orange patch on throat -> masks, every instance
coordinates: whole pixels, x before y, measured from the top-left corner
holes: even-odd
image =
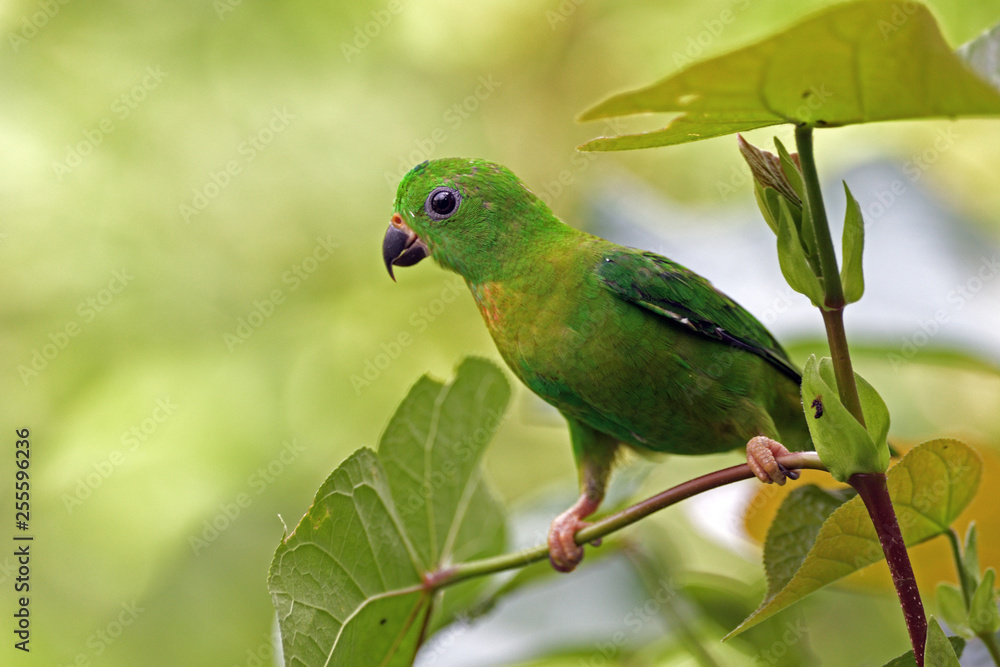
[[[501,320],[501,314],[499,304],[499,299],[502,293],[502,287],[496,283],[485,283],[474,286],[473,295],[478,307],[488,327],[492,328],[498,328]]]

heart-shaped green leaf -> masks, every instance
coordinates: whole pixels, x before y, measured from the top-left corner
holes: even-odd
[[[481,481],[479,463],[485,447],[500,424],[510,391],[502,372],[486,360],[468,359],[461,364],[454,379],[447,385],[425,376],[415,385],[396,412],[383,434],[378,454],[361,448],[341,464],[320,487],[312,506],[292,533],[283,539],[274,556],[268,583],[278,616],[286,665],[410,665],[428,627],[434,607],[441,594],[425,584],[425,577],[459,559],[483,558],[500,553],[504,546],[504,518],[496,501]],[[450,590],[476,591],[487,580],[478,578]]]
[[[768,534],[764,549],[764,560],[768,575],[768,591],[760,607],[727,636],[733,636],[755,625],[813,592],[859,569],[883,558],[883,552],[872,522],[860,497],[852,498],[823,519],[830,502],[819,503],[817,493],[790,494],[783,504]],[[909,451],[887,474],[887,483],[905,543],[910,547],[944,532],[972,499],[979,485],[981,470],[980,458],[971,448],[957,440],[941,439],[925,442]],[[789,538],[785,522],[790,522],[791,529],[806,539],[812,530],[805,527],[809,517],[823,523],[807,553],[797,541]]]

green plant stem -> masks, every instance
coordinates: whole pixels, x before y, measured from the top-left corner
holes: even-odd
[[[830,310],[820,309],[822,314],[827,334],[838,391],[841,401],[855,419],[863,426],[867,428],[862,409],[855,379],[843,322],[843,309]]]
[[[955,562],[960,585],[967,610],[971,608],[971,602],[974,592],[974,585],[972,579],[973,574],[966,571],[962,554],[961,539],[953,527],[946,532]],[[1000,667],[1000,647],[994,634],[990,633],[977,633],[977,637],[983,642],[990,654],[994,663]]]
[[[712,472],[680,484],[596,522],[579,531],[576,535],[576,542],[581,545],[595,541],[659,510],[706,491],[738,481],[755,477],[749,467],[743,464]],[[424,588],[434,590],[471,578],[522,567],[548,557],[548,545],[540,545],[500,556],[462,563],[425,575]],[[815,452],[796,452],[776,458],[788,470],[806,469],[827,470]]]
[[[1000,646],[998,646],[997,640],[995,635],[990,633],[979,633],[977,635],[983,642],[990,654],[995,664],[1000,666]]]
[[[965,570],[961,547],[961,540],[954,528],[951,526],[945,534],[948,538],[951,548],[957,571],[960,586],[962,591],[966,609],[970,608],[972,598],[974,591],[970,580],[970,576]]]
[[[807,126],[797,126],[795,132],[796,147],[802,172],[805,200],[803,204],[807,207],[812,218],[824,292],[824,307],[821,311],[826,329],[840,398],[850,413],[865,427],[865,422],[857,389],[843,322],[844,295],[837,262],[814,158],[812,134],[812,128]]]
[[[803,204],[808,208],[812,218],[817,250],[825,294],[825,307],[835,309],[841,309],[845,306],[843,291],[836,258],[824,205],[813,153],[812,126],[796,126],[795,135],[796,147],[799,157],[803,178],[805,200]]]
[[[813,150],[812,127],[796,126],[795,137],[803,178],[804,202],[812,219],[824,293],[824,306],[821,310],[827,334],[840,400],[860,424],[866,426],[858,393],[843,322],[844,294],[817,173]],[[923,667],[927,627],[926,617],[909,558],[887,488],[885,474],[854,474],[848,481],[861,495],[880,540],[893,580],[915,656],[917,667]]]

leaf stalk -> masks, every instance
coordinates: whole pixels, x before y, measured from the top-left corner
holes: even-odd
[[[602,519],[577,532],[575,541],[581,545],[596,541],[637,521],[657,511],[709,490],[754,477],[748,465],[743,464],[712,472],[685,482]],[[467,579],[522,567],[547,558],[549,553],[548,546],[543,544],[499,556],[461,563],[424,575],[424,588],[435,590],[458,583]],[[827,471],[815,452],[794,452],[776,459],[788,470],[810,469]]]

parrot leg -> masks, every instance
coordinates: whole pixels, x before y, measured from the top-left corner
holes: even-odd
[[[551,564],[559,572],[570,572],[582,561],[584,554],[583,547],[575,542],[576,533],[589,524],[582,520],[595,512],[602,502],[610,472],[619,444],[616,439],[594,430],[569,418],[571,438],[580,476],[581,494],[577,502],[553,521],[549,529],[548,540]]]
[[[765,483],[776,483],[784,486],[786,478],[797,479],[800,474],[796,471],[788,471],[774,458],[791,452],[780,443],[770,438],[763,436],[758,436],[751,439],[747,444],[747,463],[758,479]]]
[[[583,547],[575,543],[575,533],[590,524],[581,520],[593,513],[599,506],[602,498],[591,497],[585,491],[574,505],[553,520],[548,534],[549,554],[551,564],[558,572],[570,572],[582,561],[584,554]]]

